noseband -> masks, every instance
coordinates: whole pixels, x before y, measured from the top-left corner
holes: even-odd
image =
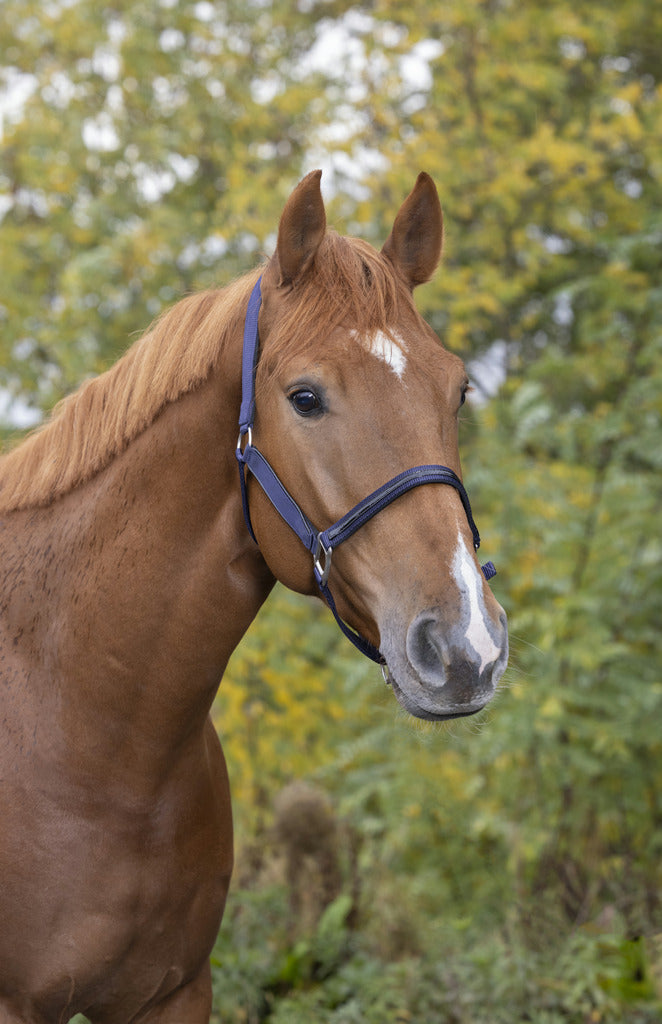
[[[333,551],[379,512],[408,491],[424,484],[440,483],[454,487],[459,493],[472,534],[475,551],[480,546],[480,537],[473,518],[467,493],[460,479],[450,468],[439,465],[421,465],[399,474],[366,497],[326,530],[318,531],[286,489],[268,462],[253,443],[252,434],[255,416],[255,376],[259,353],[258,317],[262,299],[260,277],[251,294],[245,318],[242,363],[242,399],[239,421],[239,436],[236,451],[239,467],[244,517],[251,537],[257,542],[250,519],[245,468],[253,474],[276,510],[312,555],[314,576],[320,591],[345,636],[365,655],[384,667],[385,660],[378,649],[344,622],[337,611],[328,583]],[[494,564],[488,562],[481,568],[488,581],[497,573]]]

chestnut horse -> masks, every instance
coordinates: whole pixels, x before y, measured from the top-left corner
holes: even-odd
[[[210,1018],[211,994],[209,954],[217,934],[232,870],[232,822],[227,767],[208,713],[227,661],[277,579],[305,595],[317,591],[319,566],[245,466],[252,537],[245,523],[235,453],[242,388],[242,328],[259,273],[251,273],[226,289],[187,297],[163,316],[114,367],[65,400],[48,423],[0,460],[0,1023],[63,1023],[80,1011],[96,1024],[202,1024]],[[431,464],[438,476],[393,498],[335,550],[324,548],[322,575],[340,616],[382,659],[397,698],[412,714],[435,720],[475,712],[490,699],[507,661],[506,619],[477,566],[475,529],[459,477],[458,412],[469,384],[461,360],[445,350],[413,306],[412,290],[431,276],[440,258],[442,213],[434,183],[421,173],[381,252],[327,230],[317,171],[295,189],[281,215],[276,252],[263,269],[253,420],[238,450],[242,459],[254,436],[265,459],[309,523],[332,524],[368,494],[417,463]]]

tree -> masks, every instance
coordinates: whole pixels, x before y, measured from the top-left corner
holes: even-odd
[[[100,5],[92,1],[43,4],[28,0],[7,0],[0,21],[0,50],[5,56],[4,82],[23,82],[29,95],[20,109],[5,118],[0,188],[4,199],[1,244],[3,274],[0,283],[2,385],[46,408],[88,374],[104,369],[163,307],[193,288],[223,283],[253,264],[275,228],[278,211],[299,173],[315,109],[316,76],[301,80],[297,63],[314,38],[315,17],[281,1],[267,6],[257,0],[190,4],[141,0]]]

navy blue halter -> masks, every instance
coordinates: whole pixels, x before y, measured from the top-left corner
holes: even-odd
[[[245,318],[242,366],[242,400],[239,421],[239,436],[236,452],[239,468],[244,516],[251,537],[257,542],[251,523],[246,483],[245,468],[252,473],[277,511],[312,555],[314,575],[319,588],[343,633],[364,654],[382,666],[385,661],[378,649],[344,622],[338,613],[328,583],[333,551],[386,506],[413,488],[425,484],[439,483],[453,486],[459,493],[472,534],[475,550],[480,546],[480,537],[473,518],[467,493],[460,479],[450,468],[439,465],[421,465],[401,473],[367,496],[336,522],[323,531],[318,531],[286,489],[268,462],[253,443],[252,434],[255,416],[255,375],[259,354],[258,318],[261,300],[261,277],[251,293]],[[485,577],[488,581],[497,573],[491,561],[481,567]]]

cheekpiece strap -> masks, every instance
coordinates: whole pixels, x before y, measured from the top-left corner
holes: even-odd
[[[258,320],[262,300],[261,291],[262,274],[251,292],[248,303],[244,327],[242,363],[242,400],[240,410],[239,422],[240,436],[243,437],[249,429],[253,427],[255,416],[255,376],[259,354],[259,343]]]

